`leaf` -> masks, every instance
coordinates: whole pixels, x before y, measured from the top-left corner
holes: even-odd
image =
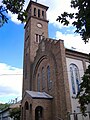
[[[83,41],[84,40],[86,44],[89,40],[90,36],[90,0],[71,0],[71,8],[77,9],[79,10],[75,13],[69,13],[65,12],[58,17],[60,18],[56,19],[63,24],[65,25],[69,25],[69,23],[63,19],[69,20],[67,19],[69,18],[74,20],[72,24],[72,25],[76,27],[76,31],[75,32],[79,33],[81,36]]]

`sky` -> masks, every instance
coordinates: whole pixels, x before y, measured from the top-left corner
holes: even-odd
[[[22,93],[22,86],[23,68],[23,59],[24,41],[24,25],[20,23],[21,22],[16,19],[17,16],[16,15],[12,15],[9,11],[9,15],[8,13],[9,20],[8,23],[1,27],[0,30],[0,103],[11,103],[16,97],[19,101],[21,99]],[[75,28],[71,26],[71,24],[67,27],[64,26],[57,21],[56,20],[59,15],[65,11],[70,12],[75,12],[76,10],[70,8],[70,0],[36,0],[40,3],[45,5],[49,7],[49,8],[47,12],[47,18],[49,21],[48,27],[49,37],[51,38],[58,39],[56,40],[60,39],[64,40],[64,43],[65,47],[70,49],[74,48],[74,50],[86,53],[89,53],[90,51],[90,42],[86,44],[84,42],[79,35],[78,35],[74,33],[75,29]],[[29,0],[25,0],[25,4],[24,8],[26,8],[29,2]],[[0,4],[1,4],[1,0],[0,0]]]

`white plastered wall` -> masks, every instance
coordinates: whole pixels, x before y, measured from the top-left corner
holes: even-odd
[[[80,76],[80,82],[84,73],[83,64],[84,63],[80,60],[79,60],[71,58],[66,58],[67,67],[68,77],[69,84],[70,92],[71,104],[72,108],[72,112],[77,111],[75,112],[80,112],[78,100],[75,99],[76,95],[73,94],[72,89],[71,79],[70,72],[70,64],[72,64],[72,63],[76,65],[78,67]]]

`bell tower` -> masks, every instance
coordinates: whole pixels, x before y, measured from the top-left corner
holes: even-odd
[[[21,94],[24,94],[24,91],[27,90],[32,90],[31,75],[32,77],[32,64],[34,60],[35,55],[36,57],[36,52],[38,48],[38,45],[42,38],[42,35],[46,37],[44,38],[48,38],[48,22],[46,13],[48,8],[48,7],[39,3],[32,1],[30,1],[28,6],[26,10],[27,12],[27,21],[25,27],[25,31],[24,46],[24,56],[23,71],[23,91],[22,91],[23,93]]]

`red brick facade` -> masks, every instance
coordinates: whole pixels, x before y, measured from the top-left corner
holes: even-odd
[[[25,34],[24,53],[24,64],[23,87],[23,95],[21,109],[22,107],[22,115],[21,119],[24,120],[59,120],[59,119],[63,120],[67,120],[67,113],[71,111],[71,106],[70,93],[69,86],[67,69],[66,60],[66,56],[68,56],[70,52],[71,51],[65,50],[63,41],[61,40],[57,40],[49,39],[48,36],[48,22],[46,18],[46,12],[48,8],[48,7],[42,5],[38,3],[31,1],[27,9],[29,11],[31,11],[31,16],[28,17],[28,19],[27,23],[25,27]],[[26,92],[27,90],[29,91],[40,92],[41,94],[44,92],[53,97],[52,98],[52,99],[48,97],[49,98],[44,98],[44,96],[40,97],[42,98],[37,97],[37,96],[33,98],[32,95],[31,95]],[[33,10],[42,11],[40,14],[41,16],[41,13],[45,15],[44,18],[37,18],[37,16],[33,16]],[[37,34],[42,35],[42,39],[43,38],[38,44],[35,40],[35,35]],[[43,26],[41,29],[39,24],[39,28],[35,27],[37,23],[43,24],[41,25]],[[27,31],[27,30],[29,26],[29,31]],[[36,11],[36,15],[38,14]]]

